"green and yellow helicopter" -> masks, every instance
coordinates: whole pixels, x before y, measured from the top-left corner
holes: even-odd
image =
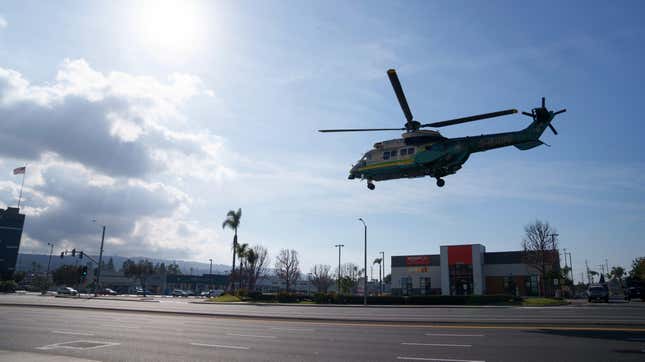
[[[431,123],[423,124],[414,120],[395,70],[390,68],[387,73],[407,121],[402,128],[342,129],[318,130],[322,132],[405,131],[400,138],[377,142],[350,170],[349,179],[367,180],[367,187],[372,191],[375,187],[374,181],[378,181],[429,176],[435,178],[437,186],[443,187],[445,182],[442,177],[456,173],[468,159],[470,154],[513,145],[520,150],[527,150],[544,144],[539,138],[548,126],[557,136],[557,132],[551,123],[555,116],[566,111],[566,108],[555,112],[547,109],[543,96],[541,106],[523,114],[532,118],[533,122],[523,130],[511,132],[448,139],[435,130],[421,130],[421,128],[431,127],[436,128],[518,113],[517,109],[512,109]]]

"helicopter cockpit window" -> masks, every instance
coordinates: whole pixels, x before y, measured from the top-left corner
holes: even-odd
[[[383,158],[384,160],[388,160],[390,157],[390,153],[389,151],[385,151],[383,154]]]
[[[396,150],[392,150],[390,153],[391,158],[392,157],[396,157],[397,153],[397,152]]]
[[[400,155],[403,156],[407,155],[407,149],[401,149],[400,151]]]
[[[371,160],[372,158],[371,153],[367,153],[364,158],[367,160]]]
[[[408,148],[407,151],[408,155],[409,153],[410,155],[415,153],[415,149],[413,148]]]

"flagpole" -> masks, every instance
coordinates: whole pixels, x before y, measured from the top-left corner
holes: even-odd
[[[24,169],[23,176],[21,184],[21,188],[20,188],[18,204],[18,209],[20,209],[21,200],[24,183],[25,178],[26,174],[26,166],[25,164]]]

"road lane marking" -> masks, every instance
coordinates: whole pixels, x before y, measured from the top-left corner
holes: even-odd
[[[425,361],[429,361],[450,362],[487,362],[483,360],[467,360],[455,359],[437,358],[433,358],[413,357],[409,357],[397,356],[398,361],[399,360],[410,360]]]
[[[101,326],[114,328],[118,328],[135,329],[139,329],[142,327],[136,326],[121,325],[109,324],[101,324]]]
[[[445,344],[425,343],[406,342],[402,342],[401,345],[408,345],[425,346],[446,347],[472,347],[472,345],[466,344]]]
[[[261,335],[257,335],[241,334],[228,333],[225,335],[232,336],[244,337],[255,338],[276,338],[276,336]]]
[[[44,350],[56,349],[58,348],[62,349],[85,350],[89,350],[101,348],[105,347],[114,346],[120,345],[120,343],[104,341],[78,340],[74,341],[64,342],[42,346],[35,349]]]
[[[94,334],[92,333],[75,331],[59,330],[52,330],[51,333],[69,335],[75,335],[90,336],[94,336]]]
[[[431,336],[450,337],[484,337],[484,335],[482,334],[441,334],[428,333],[424,334],[427,336]]]
[[[191,345],[196,346],[205,347],[220,348],[233,349],[244,350],[248,350],[251,348],[247,346],[243,346],[223,345],[212,344],[196,343],[190,343]]]

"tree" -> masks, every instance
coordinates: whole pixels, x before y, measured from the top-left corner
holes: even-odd
[[[267,249],[259,245],[255,245],[254,247],[248,250],[245,260],[244,267],[247,284],[249,291],[254,291],[256,286],[257,281],[265,275],[267,271],[267,267],[270,262]]]
[[[282,249],[279,254],[276,258],[275,266],[277,277],[284,281],[286,285],[286,291],[289,293],[291,285],[296,283],[300,276],[299,260],[297,251],[292,249],[290,250]]]
[[[108,262],[106,267],[106,271],[109,271],[114,272],[115,270],[113,259],[112,260],[111,256]]]
[[[636,281],[645,281],[645,257],[640,257],[633,260],[632,264],[632,268],[629,273],[630,279]]]
[[[231,273],[230,287],[231,291],[234,289],[234,280],[236,259],[238,234],[238,230],[241,220],[242,213],[240,207],[236,212],[232,210],[229,211],[222,225],[223,229],[229,228],[234,231],[233,246],[232,244],[233,254],[233,259]]]
[[[240,290],[242,288],[243,274],[242,264],[245,259],[246,259],[249,248],[248,244],[244,243],[240,244],[238,242],[237,249],[237,255],[239,259],[239,268],[238,272],[239,276],[239,281],[238,281]]]
[[[170,275],[181,275],[182,273],[178,265],[178,264],[174,263],[169,264],[167,268],[167,274]]]
[[[392,276],[390,275],[392,274],[390,274],[386,275],[383,279],[384,283],[386,284],[391,283]]]
[[[52,272],[52,279],[55,284],[70,285],[75,285],[79,283],[81,275],[81,271],[82,267],[75,266],[71,265],[63,265],[58,268]]]
[[[151,261],[147,260],[140,260],[136,263],[128,258],[123,264],[124,275],[139,281],[143,290],[144,296],[145,298],[146,294],[146,290],[145,285],[148,277],[154,274],[154,267]]]
[[[329,265],[316,264],[311,268],[311,272],[309,278],[311,282],[316,288],[318,293],[327,293],[329,287],[333,284],[334,280],[330,273],[331,269]]]
[[[609,277],[613,277],[619,280],[622,280],[623,277],[626,273],[624,268],[619,266],[614,266],[609,273]]]
[[[344,294],[348,294],[358,285],[358,281],[360,277],[361,273],[358,266],[355,264],[350,262],[341,264],[340,271],[341,278],[339,283],[340,287],[339,293]],[[338,268],[336,268],[336,272],[333,274],[338,275]]]
[[[556,230],[550,226],[548,222],[543,222],[537,219],[535,223],[525,226],[525,236],[522,242],[524,262],[533,267],[540,275],[540,289],[541,295],[545,295],[545,287],[547,274],[554,266],[558,256],[557,247],[557,239]]]

